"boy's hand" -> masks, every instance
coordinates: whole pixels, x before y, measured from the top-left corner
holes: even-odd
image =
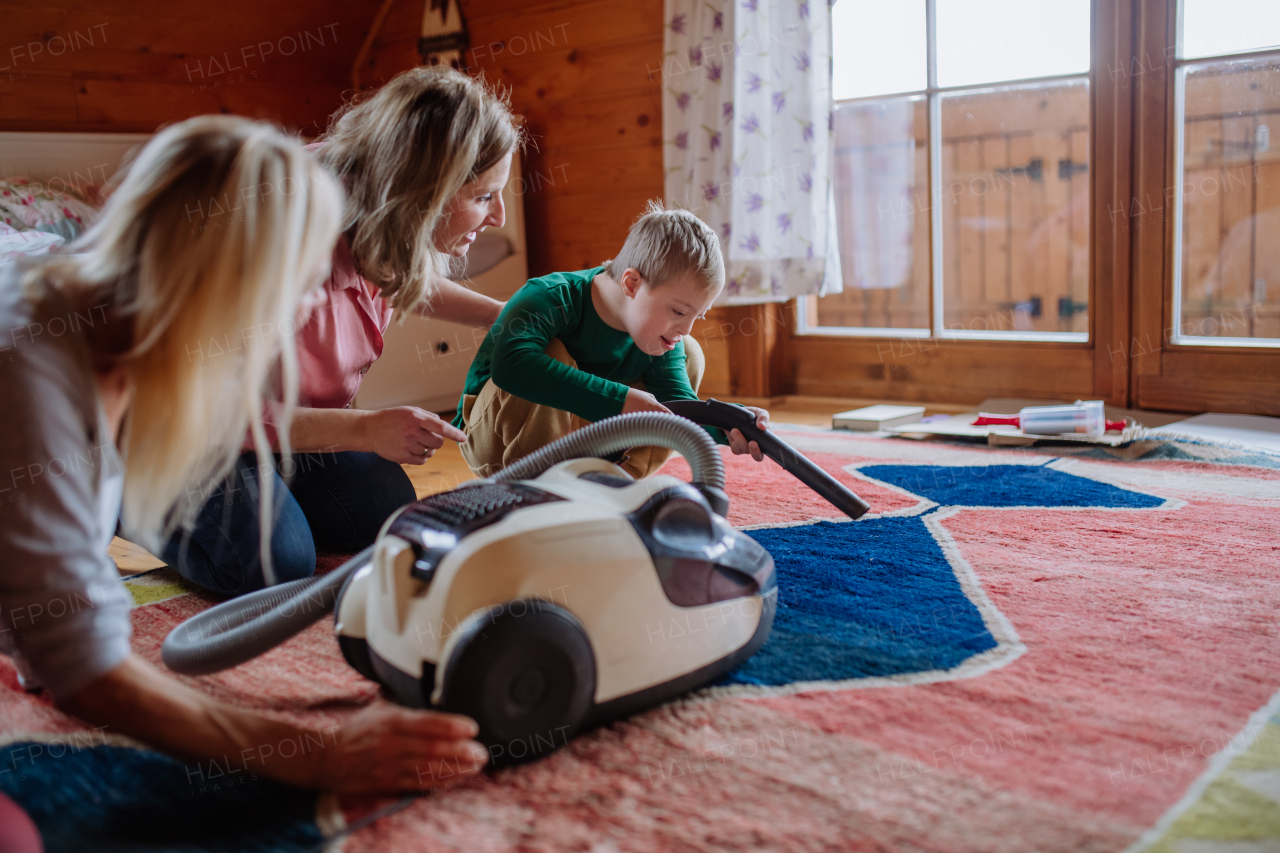
[[[740,430],[734,428],[728,435],[730,448],[735,455],[750,454],[755,461],[760,462],[765,458],[756,441],[748,442]],[[767,410],[755,407],[745,406],[756,415],[756,427],[762,430],[767,430],[769,426],[769,414]]]
[[[442,446],[445,438],[460,442],[466,440],[466,434],[435,414],[415,407],[396,407],[388,409],[372,411],[366,415],[364,448],[394,462],[402,464],[422,464]]]
[[[636,388],[632,388],[628,391],[621,414],[646,411],[671,412],[651,394],[645,391]]]

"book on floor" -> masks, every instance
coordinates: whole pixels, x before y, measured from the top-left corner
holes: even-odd
[[[832,418],[832,428],[864,431],[877,431],[892,427],[918,422],[924,414],[925,406],[905,406],[880,404],[835,414]]]

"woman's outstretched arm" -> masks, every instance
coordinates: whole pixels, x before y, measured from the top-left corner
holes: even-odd
[[[505,304],[448,279],[436,278],[434,284],[434,293],[414,309],[420,316],[476,327],[492,326]]]
[[[360,712],[339,726],[309,729],[223,704],[169,676],[132,654],[115,667],[57,705],[63,711],[188,760],[217,762],[222,771],[256,773],[300,787],[359,793],[384,793],[453,786],[479,773],[489,754],[474,738],[478,729],[471,719],[458,715],[406,709],[380,702]]]

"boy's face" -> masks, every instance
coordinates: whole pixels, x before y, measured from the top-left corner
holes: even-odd
[[[719,293],[719,288],[710,289],[691,276],[654,287],[643,282],[629,268],[624,276],[623,289],[628,298],[622,318],[627,331],[638,348],[651,356],[661,356],[672,350],[684,336],[690,334],[695,321],[709,309]]]

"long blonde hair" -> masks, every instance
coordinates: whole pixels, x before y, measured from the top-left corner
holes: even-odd
[[[378,286],[400,316],[431,295],[433,277],[449,275],[449,256],[437,250],[433,238],[444,222],[446,205],[463,187],[511,153],[522,141],[520,128],[504,96],[487,88],[484,83],[446,66],[420,67],[401,73],[376,92],[339,112],[324,137],[320,158],[343,182],[347,195],[342,228],[349,233],[353,258],[360,274]]]
[[[285,401],[273,415],[282,452],[287,455],[289,426],[299,375],[292,341],[300,298],[323,281],[338,232],[342,193],[334,181],[299,144],[268,124],[227,116],[203,116],[164,128],[143,148],[116,185],[96,223],[62,253],[28,272],[25,284],[36,299],[42,287],[56,287],[75,304],[101,305],[130,329],[114,352],[92,352],[99,371],[124,365],[133,386],[133,401],[119,440],[126,464],[121,517],[127,534],[154,550],[199,508],[209,485],[227,476],[249,431],[257,451],[260,475],[268,473],[272,453],[263,424],[264,396]],[[263,567],[268,580],[273,476],[260,476]]]

